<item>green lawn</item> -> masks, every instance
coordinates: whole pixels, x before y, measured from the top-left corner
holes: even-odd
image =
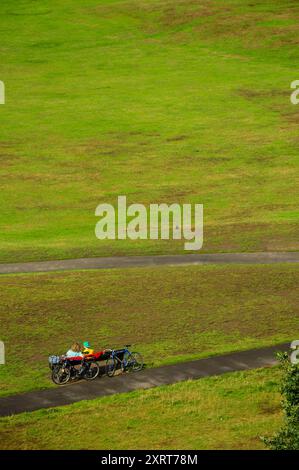
[[[282,423],[282,416],[280,405],[279,385],[281,373],[277,368],[271,368],[230,374],[141,391],[77,403],[73,405],[0,419],[0,449],[200,449],[264,449],[260,436],[272,436]]]
[[[74,0],[33,2],[28,0],[11,0],[2,6],[0,15],[1,55],[0,79],[6,83],[6,104],[0,107],[1,130],[0,153],[1,198],[0,203],[0,261],[14,261],[103,255],[182,252],[184,243],[155,241],[100,242],[94,235],[96,205],[102,202],[116,203],[118,194],[127,195],[128,203],[175,202],[203,203],[205,212],[204,251],[298,250],[298,109],[290,103],[290,82],[295,80],[298,60],[297,47],[299,6],[297,0],[256,0]]]
[[[81,271],[41,274],[8,275],[0,277],[0,323],[1,339],[5,341],[7,365],[0,367],[0,395],[51,386],[47,361],[48,355],[64,353],[74,340],[84,341],[88,339],[96,349],[107,347],[119,347],[129,343],[143,354],[148,367],[261,346],[295,340],[298,329],[298,277],[299,265],[241,265],[166,267]]]

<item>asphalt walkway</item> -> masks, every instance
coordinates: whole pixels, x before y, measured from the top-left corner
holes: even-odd
[[[197,360],[154,368],[146,369],[137,373],[120,374],[112,378],[103,376],[91,382],[81,381],[64,386],[59,386],[55,388],[30,392],[7,397],[0,398],[0,417],[25,412],[30,412],[40,409],[66,405],[83,400],[87,400],[105,396],[171,384],[192,379],[196,379],[231,372],[258,368],[276,365],[275,352],[289,350],[290,343],[275,346],[238,352]]]
[[[17,273],[27,273],[73,270],[123,268],[148,266],[175,265],[193,265],[216,264],[262,264],[285,263],[299,263],[299,252],[259,252],[257,253],[221,253],[199,254],[169,255],[137,256],[108,257],[86,258],[46,261],[19,263],[12,263],[0,264],[0,274]]]

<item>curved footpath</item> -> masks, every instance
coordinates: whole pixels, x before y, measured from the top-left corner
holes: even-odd
[[[69,404],[83,400],[87,400],[110,395],[128,392],[135,390],[146,389],[162,385],[167,385],[192,379],[196,379],[231,372],[271,366],[277,363],[275,356],[276,352],[289,350],[290,343],[275,346],[238,352],[182,363],[144,370],[140,372],[119,375],[112,378],[105,376],[100,377],[92,382],[81,381],[68,385],[6,397],[0,399],[0,417],[25,412],[31,412],[40,409],[60,406]]]
[[[109,257],[87,258],[60,260],[17,263],[0,264],[0,274],[60,271],[69,270],[102,269],[152,266],[169,265],[189,265],[218,264],[262,264],[285,263],[299,263],[299,252],[259,252],[257,253],[219,253],[197,254],[171,255],[135,256]]]

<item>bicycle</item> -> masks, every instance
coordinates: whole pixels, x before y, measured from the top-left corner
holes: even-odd
[[[121,368],[122,372],[131,371],[137,372],[141,370],[144,364],[143,359],[140,353],[136,352],[132,352],[128,349],[132,345],[125,345],[124,349],[118,350],[110,350],[110,355],[106,362],[106,375],[109,377],[113,377],[115,373],[118,366]]]
[[[80,360],[73,360],[70,358],[61,357],[63,358],[56,359],[54,362],[50,362],[50,368],[52,369],[52,373],[51,377],[53,382],[58,385],[63,385],[67,383],[72,379],[84,378],[86,380],[93,380],[99,375],[100,367],[96,361],[90,360],[84,357]],[[78,369],[74,366],[79,366],[80,364],[80,368]]]

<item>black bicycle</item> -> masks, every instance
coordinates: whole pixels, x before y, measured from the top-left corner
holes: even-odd
[[[84,357],[80,360],[73,360],[72,358],[52,356],[49,359],[49,364],[52,371],[51,377],[53,382],[58,385],[63,385],[67,383],[71,380],[78,379],[82,378],[86,380],[94,380],[99,374],[100,368],[97,362],[91,360]]]
[[[122,372],[134,371],[135,372],[139,371],[143,368],[144,362],[143,364],[143,359],[140,353],[136,352],[132,352],[128,349],[132,345],[125,345],[124,349],[105,351],[110,354],[106,362],[106,373],[108,377],[113,377],[117,369],[120,368]]]

